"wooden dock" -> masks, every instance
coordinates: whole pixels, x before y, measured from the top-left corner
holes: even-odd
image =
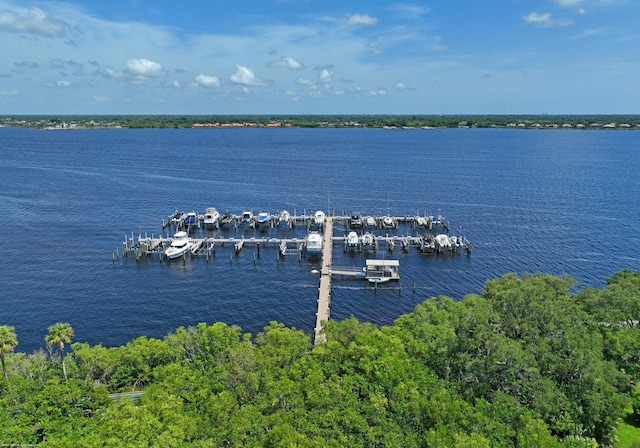
[[[330,314],[331,288],[331,273],[332,257],[333,241],[332,237],[333,233],[333,217],[329,216],[326,220],[322,258],[322,264],[320,276],[319,293],[318,295],[315,330],[315,336],[314,343],[318,344],[326,342],[326,336],[324,332],[324,324],[329,320]]]

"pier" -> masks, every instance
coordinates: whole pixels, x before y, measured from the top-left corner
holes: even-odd
[[[320,275],[320,279],[318,299],[318,305],[316,314],[315,335],[314,343],[317,344],[326,342],[326,336],[324,332],[324,324],[329,320],[330,316],[331,286],[331,273],[332,259],[333,237],[333,217],[330,216],[326,218],[322,258],[322,265]]]

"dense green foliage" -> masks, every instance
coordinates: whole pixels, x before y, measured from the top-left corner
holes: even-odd
[[[313,347],[310,335],[274,322],[254,337],[222,322],[178,329],[161,340],[141,337],[122,346],[109,348],[75,342],[65,357],[68,380],[59,375],[62,363],[53,361],[43,350],[30,355],[5,351],[8,380],[0,380],[0,444],[39,444],[46,447],[107,447],[116,446],[207,447],[230,446],[280,447],[370,446],[403,447],[578,447],[615,446],[615,429],[627,406],[640,407],[633,391],[640,378],[640,274],[625,270],[608,279],[604,289],[588,288],[572,294],[573,279],[537,273],[521,277],[511,274],[487,282],[483,292],[456,302],[446,297],[430,298],[390,326],[380,327],[351,318],[326,324],[327,342]],[[141,400],[109,399],[109,393],[144,390]]]

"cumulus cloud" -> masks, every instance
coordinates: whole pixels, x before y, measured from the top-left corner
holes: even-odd
[[[142,84],[153,78],[157,78],[166,75],[166,72],[159,63],[146,59],[131,59],[126,62],[125,69],[121,71],[115,70],[109,67],[105,67],[104,71],[109,78],[129,81],[135,84]]]
[[[301,70],[305,68],[304,64],[292,57],[282,57],[278,60],[268,63],[269,67],[281,67],[290,69],[295,70]]]
[[[195,82],[198,86],[210,88],[215,88],[220,87],[220,83],[219,79],[215,76],[211,76],[200,74],[195,78]]]
[[[231,82],[241,85],[246,86],[265,86],[266,83],[257,78],[254,74],[252,69],[247,67],[236,65],[237,69],[235,73],[230,77]]]
[[[387,94],[387,91],[384,89],[379,89],[377,90],[371,90],[367,92],[367,95],[372,96],[383,96]]]
[[[0,90],[0,96],[15,96],[19,95],[19,91],[16,89],[12,89],[10,90]]]
[[[48,12],[36,7],[31,7],[23,17],[16,12],[11,10],[0,11],[0,29],[5,29],[13,32],[39,35],[46,37],[65,37],[69,26],[64,20],[53,16]]]
[[[162,68],[161,64],[147,59],[131,59],[126,62],[126,72],[136,79],[141,80],[145,80],[162,76],[164,76],[166,72]]]
[[[523,17],[525,24],[532,25],[542,28],[558,27],[570,25],[573,21],[566,19],[557,19],[553,17],[551,13],[541,13],[533,12]]]
[[[437,44],[433,46],[432,45],[431,50],[437,52],[441,52],[448,51],[448,46],[443,44]]]
[[[332,82],[332,80],[333,74],[331,70],[327,68],[322,68],[320,71],[319,75],[319,79],[320,83],[324,84],[328,84]]]
[[[346,24],[349,26],[371,26],[377,24],[377,18],[370,16],[366,14],[355,14],[351,15],[347,15]]]

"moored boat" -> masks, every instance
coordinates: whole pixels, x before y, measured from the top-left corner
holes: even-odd
[[[165,249],[165,254],[168,259],[174,259],[179,257],[185,254],[191,248],[191,244],[190,240],[186,231],[178,231],[174,236],[170,245]]]
[[[348,247],[356,247],[358,246],[360,241],[358,235],[355,231],[352,231],[348,233],[346,243]]]
[[[311,231],[305,239],[306,252],[311,255],[317,255],[322,253],[323,245],[323,241],[322,236],[319,232]]]
[[[218,221],[220,214],[215,207],[206,208],[203,221],[204,227],[207,229],[212,229],[218,227]]]
[[[314,223],[317,227],[321,227],[324,226],[325,222],[326,216],[324,212],[320,210],[318,210],[314,215]]]
[[[260,212],[257,217],[256,221],[259,226],[261,227],[265,227],[269,225],[271,220],[271,217],[269,213],[265,212]]]
[[[182,223],[182,228],[188,232],[192,231],[192,230],[198,226],[199,222],[198,216],[195,211],[194,211],[187,213]]]
[[[358,212],[353,212],[349,221],[350,228],[362,228],[363,226],[363,220],[361,214]]]

